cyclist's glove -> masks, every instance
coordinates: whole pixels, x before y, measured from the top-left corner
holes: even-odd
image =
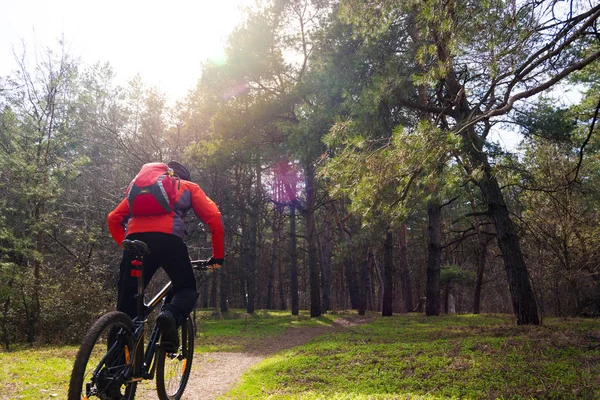
[[[222,265],[224,261],[224,259],[222,258],[217,258],[211,257],[208,263],[209,269],[212,271],[214,271],[220,268]]]

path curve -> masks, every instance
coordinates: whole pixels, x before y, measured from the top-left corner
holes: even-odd
[[[268,357],[282,350],[302,345],[321,335],[343,331],[353,326],[361,325],[372,321],[373,317],[355,317],[351,319],[338,318],[331,326],[324,326],[293,328],[289,328],[282,334],[274,338],[269,338],[250,351],[242,352],[219,352],[196,354],[194,358],[194,363],[189,381],[182,400],[211,400],[228,392],[239,380],[242,374],[254,365]],[[157,398],[154,382],[145,381],[138,386],[138,394],[135,399],[146,400],[153,400]]]

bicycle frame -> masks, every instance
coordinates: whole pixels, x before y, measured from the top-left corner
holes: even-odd
[[[148,379],[154,379],[154,366],[153,362],[156,354],[156,348],[161,335],[158,326],[154,325],[150,337],[148,346],[144,351],[144,340],[145,324],[150,314],[158,307],[159,303],[164,303],[172,288],[172,282],[169,281],[148,303],[144,303],[144,294],[143,259],[147,252],[146,245],[138,241],[134,241],[127,244],[134,255],[134,259],[131,263],[131,276],[137,277],[137,315],[133,320],[134,330],[133,334],[135,339],[133,356],[132,358],[133,372],[132,381]],[[206,270],[208,265],[208,260],[197,260],[192,262],[194,270]]]
[[[133,366],[133,380],[154,379],[154,368],[153,361],[156,354],[156,349],[160,336],[160,332],[156,324],[152,330],[147,348],[144,350],[144,341],[145,325],[149,316],[167,296],[170,292],[173,284],[169,282],[146,304],[143,297],[144,293],[144,284],[143,271],[140,264],[138,270],[133,264],[131,272],[133,277],[134,273],[138,280],[137,305],[137,316],[133,319],[135,343],[134,352],[132,360]],[[144,354],[142,359],[139,354]]]

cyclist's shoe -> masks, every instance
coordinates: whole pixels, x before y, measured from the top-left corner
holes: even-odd
[[[119,387],[115,386],[109,386],[99,397],[103,400],[123,400],[124,398]]]
[[[156,322],[160,330],[161,334],[161,347],[165,352],[174,353],[178,352],[179,344],[179,338],[175,318],[171,312],[167,310],[160,312],[157,318]]]
[[[97,396],[102,400],[121,400],[124,398],[121,392],[121,384],[116,382],[114,375],[110,374],[106,368],[103,368],[99,373],[96,379],[96,386]]]

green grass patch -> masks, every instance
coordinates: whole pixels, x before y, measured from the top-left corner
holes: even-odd
[[[40,347],[18,346],[7,352],[0,352],[0,399],[64,399],[68,390],[68,383],[78,346],[49,347]],[[327,316],[311,320],[308,312],[302,311],[299,316],[292,316],[289,311],[271,311],[257,310],[254,315],[248,315],[242,310],[231,310],[227,313],[222,314],[211,311],[197,311],[197,331],[196,352],[217,351],[242,351],[254,348],[257,343],[263,342],[266,338],[279,335],[289,328],[297,327],[316,326],[320,324],[331,324],[335,317]]]
[[[244,376],[242,382],[223,398],[327,399],[595,399],[600,397],[600,320],[580,319],[547,319],[542,326],[515,326],[512,318],[499,315],[426,317],[415,315],[378,318],[372,324],[350,327],[342,333],[324,335],[303,346],[283,351],[259,364]],[[0,352],[0,399],[62,399],[66,397],[68,381],[77,349],[73,346],[31,348],[23,346],[8,352]],[[226,314],[203,311],[197,314],[198,329],[197,351],[248,351],[291,328],[334,324],[337,314],[311,319],[306,311],[295,317],[286,312],[257,311],[253,316],[239,310],[233,310]],[[356,313],[345,313],[344,318],[354,318]]]
[[[73,346],[64,346],[62,347],[49,347],[37,348],[21,347],[9,352],[0,352],[0,399],[65,399],[68,388],[68,383],[77,348]]]
[[[221,313],[214,311],[202,311],[197,313],[197,341],[196,352],[234,352],[251,350],[267,338],[282,334],[287,328],[306,327],[324,325],[331,325],[340,314],[331,314],[316,318],[310,318],[309,311],[300,311],[299,316],[292,316],[289,311],[278,311],[258,310],[253,314],[248,314],[242,310],[231,310],[226,313]]]
[[[515,326],[512,318],[504,316],[446,316],[434,318],[412,315],[377,319],[375,323],[351,328],[343,333],[322,336],[306,345],[284,351],[264,361],[245,374],[242,383],[223,398],[326,399],[528,399],[535,398],[558,399],[600,399],[600,320],[547,320],[543,326]]]

